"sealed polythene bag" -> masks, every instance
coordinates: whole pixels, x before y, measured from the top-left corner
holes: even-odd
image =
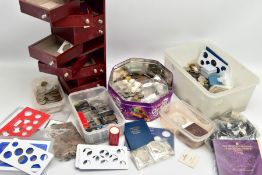
[[[216,125],[216,130],[206,141],[207,144],[212,148],[213,148],[212,140],[221,139],[226,139],[233,140],[231,139],[238,140],[252,140],[256,139],[259,135],[259,134],[256,128],[249,120],[239,113],[237,112],[227,112],[222,115],[216,118],[214,121]]]

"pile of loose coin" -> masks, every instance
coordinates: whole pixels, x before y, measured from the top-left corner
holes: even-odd
[[[232,88],[231,84],[230,86],[222,85],[215,85],[211,86],[208,79],[202,75],[201,74],[200,67],[198,65],[194,64],[190,64],[185,68],[188,73],[194,78],[206,89],[210,92],[213,93],[218,93]]]
[[[61,93],[59,85],[51,85],[46,81],[42,81],[38,87],[37,88],[36,93],[36,97],[37,103],[41,104],[39,105],[44,105],[54,103],[61,101],[63,97],[62,96],[62,91]]]
[[[210,85],[209,84],[208,79],[201,75],[200,71],[200,67],[198,65],[194,64],[190,64],[186,67],[186,71],[199,82],[202,86],[208,90],[210,89]]]
[[[162,74],[158,70],[160,69],[152,69],[154,70],[149,69],[146,73],[134,73],[130,72],[129,73],[127,69],[120,69],[114,73],[114,76],[117,77],[112,85],[112,86],[120,96],[122,96],[125,100],[135,102],[142,102],[149,103],[154,101],[158,99],[163,95],[165,95],[168,91],[168,87],[167,83],[156,73]]]

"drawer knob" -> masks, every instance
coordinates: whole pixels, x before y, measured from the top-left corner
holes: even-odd
[[[97,73],[98,72],[97,69],[94,69],[94,73]]]
[[[67,73],[65,73],[64,76],[66,78],[70,75]]]
[[[86,19],[85,22],[86,24],[90,24],[90,20],[88,19]]]
[[[54,65],[54,61],[52,61],[48,63],[50,64],[48,65],[53,66]]]
[[[102,19],[98,19],[98,23],[101,24],[103,24],[103,20]]]
[[[100,69],[100,72],[103,73],[104,72],[103,69]]]
[[[47,18],[47,14],[43,14],[41,17],[42,19],[46,19]]]
[[[98,32],[101,36],[102,35],[104,34],[103,30],[99,30]]]

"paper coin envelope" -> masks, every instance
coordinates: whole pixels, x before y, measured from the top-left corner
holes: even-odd
[[[43,172],[50,162],[52,160],[53,156],[52,154],[37,147],[26,142],[26,141],[15,139],[13,139],[0,154],[0,160],[5,163],[10,165],[28,174],[33,175],[39,175]]]
[[[185,150],[180,156],[178,160],[180,162],[192,168],[194,168],[197,164],[199,160],[199,156],[194,153],[194,152],[187,150]]]
[[[79,144],[77,147],[76,161],[75,164],[76,167],[83,170],[94,169],[128,169],[128,152],[126,147],[122,146],[113,146],[93,145],[89,145]]]

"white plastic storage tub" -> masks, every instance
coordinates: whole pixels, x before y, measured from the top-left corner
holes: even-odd
[[[109,133],[108,133],[111,126],[116,126],[120,129],[121,133],[122,134],[124,130],[124,125],[125,121],[123,116],[122,114],[113,101],[111,97],[108,93],[105,87],[95,87],[97,88],[93,88],[81,91],[76,92],[69,95],[69,101],[71,105],[73,112],[75,119],[76,117],[76,122],[78,129],[85,140],[88,144],[94,144],[103,142],[107,140],[108,138]],[[88,100],[94,98],[101,93],[105,93],[102,95],[106,95],[107,103],[109,106],[114,112],[118,120],[118,124],[109,124],[105,127],[91,132],[87,132],[84,128],[78,116],[78,114],[75,108],[75,104],[80,101],[84,100]]]
[[[165,51],[165,66],[173,72],[174,78],[174,89],[176,95],[181,99],[185,101],[193,106],[200,111],[206,116],[210,118],[213,118],[227,111],[238,111],[240,112],[245,110],[248,104],[252,94],[255,88],[259,81],[256,75],[239,63],[231,56],[227,53],[211,44],[207,43],[189,43],[191,44],[178,45],[177,47],[169,48]],[[231,69],[234,84],[234,88],[215,94],[208,91],[187,72],[185,68],[188,64],[193,63],[197,63],[197,60],[201,52],[207,45],[209,47],[228,62]]]

